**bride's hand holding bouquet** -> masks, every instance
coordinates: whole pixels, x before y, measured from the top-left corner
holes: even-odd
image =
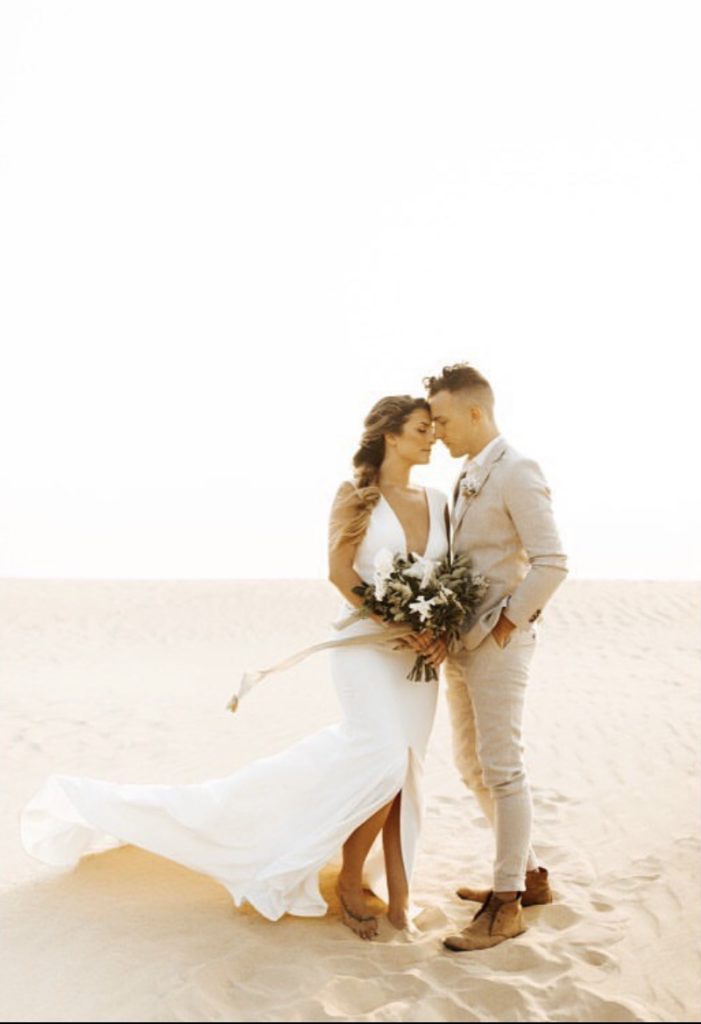
[[[466,622],[474,613],[487,588],[487,580],[473,572],[470,559],[464,555],[437,560],[424,557],[412,552],[407,555],[395,554],[385,548],[378,551],[374,561],[375,572],[371,581],[354,587],[352,591],[362,598],[363,603],[353,614],[357,617],[368,617],[395,626],[411,625],[413,632],[400,640],[418,653],[407,679],[430,681],[438,678],[435,661],[441,661],[438,655],[456,648],[459,644],[460,633]]]

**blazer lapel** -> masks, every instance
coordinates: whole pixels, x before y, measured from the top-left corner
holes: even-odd
[[[489,477],[493,468],[505,453],[507,444],[503,438],[490,452],[483,466],[479,467],[473,477],[474,487],[470,494],[463,494],[461,507],[458,515],[453,519],[453,537],[457,534],[466,512],[479,493]]]

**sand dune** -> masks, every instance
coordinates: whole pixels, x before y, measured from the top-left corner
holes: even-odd
[[[535,847],[551,872],[557,902],[525,911],[528,931],[518,939],[479,953],[449,954],[439,938],[463,926],[475,908],[453,897],[455,884],[488,881],[492,851],[491,834],[452,766],[446,706],[441,700],[427,770],[428,811],[414,878],[414,898],[423,907],[414,936],[400,935],[385,923],[376,942],[363,944],[342,926],[332,891],[333,863],[322,874],[330,911],[324,919],[284,918],[273,925],[249,909],[236,910],[224,889],[210,879],[129,845],[84,858],[74,871],[50,868],[27,857],[18,841],[17,812],[49,771],[84,774],[124,781],[192,781],[226,774],[252,757],[270,754],[338,716],[324,653],[258,686],[234,717],[223,708],[242,670],[265,667],[291,651],[326,636],[338,602],[330,585],[317,581],[163,583],[6,581],[0,585],[0,683],[3,699],[2,746],[10,771],[0,792],[2,820],[0,1019],[8,1021],[339,1021],[634,1021],[693,1021],[701,1013],[699,695],[699,586],[689,583],[567,581],[548,610],[534,664],[527,714],[528,758],[536,812]]]

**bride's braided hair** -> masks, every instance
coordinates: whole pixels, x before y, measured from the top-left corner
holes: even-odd
[[[352,459],[354,483],[342,486],[336,499],[336,507],[339,512],[344,512],[343,525],[331,530],[333,547],[345,541],[359,542],[365,533],[370,516],[381,495],[377,482],[385,454],[385,433],[399,434],[410,415],[417,409],[424,409],[430,416],[430,405],[426,399],[406,395],[382,397],[372,408],[364,419],[364,429],[359,445]]]

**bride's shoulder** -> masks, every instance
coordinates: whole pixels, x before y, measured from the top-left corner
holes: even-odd
[[[347,480],[343,480],[338,486],[335,493],[334,500],[341,500],[346,499],[357,490],[356,485],[351,481]]]
[[[373,506],[379,500],[380,494],[379,488],[374,485],[359,487],[353,481],[345,480],[338,485],[333,501],[333,507],[336,513],[344,513],[348,515],[358,511],[362,507]]]
[[[349,515],[352,511],[353,507],[356,502],[356,488],[354,482],[347,480],[343,480],[337,487],[332,500],[332,513],[337,516]]]

